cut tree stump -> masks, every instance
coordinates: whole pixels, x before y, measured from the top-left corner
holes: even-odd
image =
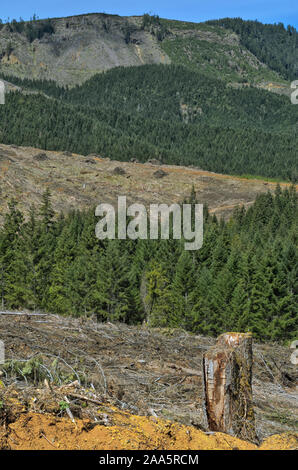
[[[258,442],[255,429],[255,419],[252,398],[252,337],[250,333],[226,333],[219,336],[214,347],[204,354],[203,359],[203,377],[204,397],[205,425],[211,431],[227,433],[236,437],[254,442]]]

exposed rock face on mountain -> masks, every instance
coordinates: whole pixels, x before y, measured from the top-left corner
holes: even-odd
[[[42,38],[30,42],[26,35],[13,32],[6,25],[0,32],[1,69],[8,73],[26,77],[53,79],[62,84],[80,83],[87,79],[94,74],[118,66],[132,66],[155,63],[170,63],[168,56],[164,53],[156,39],[147,31],[141,29],[141,18],[130,18],[101,14],[89,14],[91,15],[75,16],[50,20],[54,30],[53,34],[45,33]]]

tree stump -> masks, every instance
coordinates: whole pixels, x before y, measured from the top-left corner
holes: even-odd
[[[250,333],[225,333],[218,337],[216,345],[203,355],[203,376],[205,415],[205,424],[211,431],[224,432],[236,437],[254,442],[258,442],[255,429],[255,420],[252,399],[252,337]]]

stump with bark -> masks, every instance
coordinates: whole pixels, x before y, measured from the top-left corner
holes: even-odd
[[[255,427],[255,421],[252,398],[252,337],[250,333],[226,333],[219,336],[216,345],[203,355],[203,377],[204,395],[205,415],[206,425],[210,431],[224,432],[236,437],[254,442],[257,442]]]

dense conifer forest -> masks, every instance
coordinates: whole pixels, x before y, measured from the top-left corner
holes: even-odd
[[[241,43],[257,57],[262,62],[266,64],[272,69],[280,73],[285,78],[289,80],[296,80],[298,72],[298,31],[292,26],[285,27],[283,23],[273,24],[263,24],[257,21],[246,21],[239,18],[225,18],[219,20],[207,21],[207,24],[222,26],[235,32],[240,36]]]
[[[254,204],[247,210],[239,207],[229,222],[218,221],[205,207],[204,224],[204,243],[202,249],[190,252],[184,250],[184,240],[97,240],[94,232],[97,221],[93,209],[86,213],[74,212],[65,216],[52,212],[50,191],[44,193],[41,207],[31,209],[30,216],[26,222],[15,201],[10,202],[10,210],[0,231],[0,299],[3,308],[15,309],[19,308],[40,309],[54,313],[77,316],[94,315],[101,321],[116,321],[139,324],[146,320],[150,326],[171,327],[181,327],[193,332],[214,335],[231,330],[252,331],[257,339],[283,341],[297,337],[298,318],[297,311],[297,197],[294,187],[282,191],[278,185],[274,195],[269,192],[258,197]],[[186,202],[195,203],[197,198],[194,191]]]
[[[4,77],[20,87],[40,92],[40,94],[23,94],[19,92],[8,93],[5,107],[0,107],[0,138],[3,143],[12,143],[54,150],[68,150],[86,155],[93,152],[118,160],[158,158],[166,163],[197,166],[210,171],[242,175],[257,175],[297,182],[297,162],[298,146],[297,125],[298,109],[290,103],[289,98],[251,87],[236,89],[217,79],[188,69],[182,66],[147,65],[140,67],[117,68],[93,77],[82,85],[71,89],[61,88],[52,82]]]

